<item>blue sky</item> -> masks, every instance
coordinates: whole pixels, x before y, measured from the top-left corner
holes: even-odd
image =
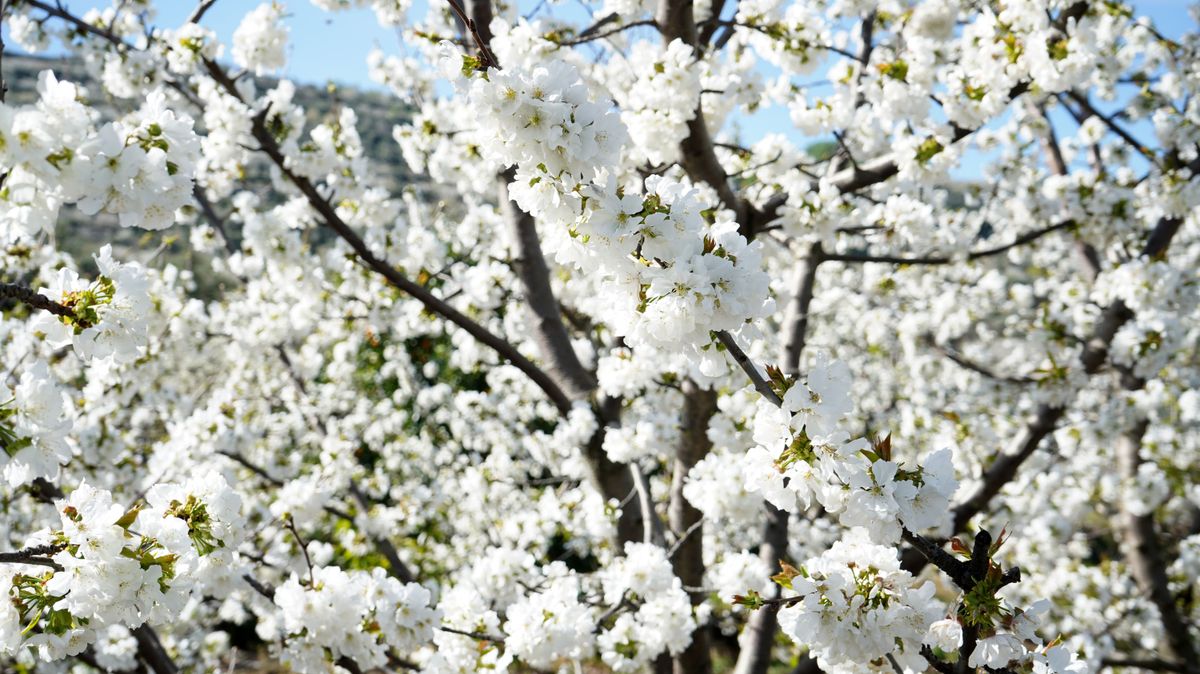
[[[331,81],[341,84],[374,87],[367,76],[366,57],[372,49],[379,48],[391,54],[401,50],[401,39],[396,32],[379,26],[371,10],[361,9],[331,13],[320,10],[306,0],[291,0],[284,3],[288,6],[290,33],[288,66],[281,75],[300,82],[323,83]],[[1135,0],[1132,4],[1138,14],[1149,17],[1168,38],[1196,28],[1188,12],[1189,0]],[[772,132],[782,132],[803,143],[791,124],[786,110],[775,107],[738,120],[737,125],[742,142],[751,143]],[[245,13],[259,3],[255,0],[218,0],[201,22],[215,31],[227,43]],[[192,0],[165,0],[157,3],[158,17],[155,23],[162,26],[178,26],[190,14],[195,4]],[[110,6],[105,0],[64,0],[64,4],[74,12],[81,13],[89,8]],[[982,157],[964,158],[961,178],[979,176]],[[566,10],[575,18],[581,14],[582,3],[557,2],[552,10],[560,15]],[[1130,127],[1134,133],[1152,144],[1153,136],[1146,123]],[[415,0],[411,16],[419,17],[427,11],[427,0]],[[537,3],[522,0],[522,5],[533,7]]]

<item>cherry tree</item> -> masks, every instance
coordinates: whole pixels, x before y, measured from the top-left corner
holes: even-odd
[[[164,25],[148,0],[81,12],[54,0],[5,0],[0,6],[8,40],[29,53],[67,49],[88,68],[85,82],[42,71],[32,103],[0,102],[0,390],[0,594],[0,667],[17,672],[224,672],[246,663],[301,672],[893,672],[1082,674],[1106,669],[1198,672],[1200,537],[1200,38],[1195,26],[1159,27],[1119,0],[615,0],[518,4],[448,0],[417,10],[406,0],[312,0],[327,12],[369,8],[402,46],[370,55],[369,76],[412,110],[392,132],[419,183],[394,190],[362,145],[356,111],[345,104],[313,122],[281,72],[293,47],[284,3],[251,5],[227,42],[205,24],[215,0],[201,0],[182,25]],[[65,212],[186,239],[195,267],[187,270],[131,245],[105,245],[80,261],[56,247],[56,224]],[[229,280],[213,300],[196,291],[199,265]],[[764,109],[787,114],[791,127],[761,130]]]

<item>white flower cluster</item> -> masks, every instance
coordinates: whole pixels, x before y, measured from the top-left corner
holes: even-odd
[[[73,84],[58,81],[50,70],[39,74],[39,102],[14,109],[0,103],[0,165],[9,168],[4,190],[0,194],[0,224],[12,231],[0,233],[10,238],[23,233],[29,236],[52,229],[62,203],[77,202],[81,212],[90,215],[102,212],[117,215],[122,226],[162,229],[174,223],[176,210],[189,202],[200,145],[191,118],[168,110],[166,96],[160,89],[149,95],[141,109],[119,121],[107,124],[96,131],[91,127],[94,113],[78,101],[82,93]]]
[[[338,567],[327,566],[312,568],[311,579],[294,575],[275,591],[274,602],[280,610],[284,642],[282,660],[300,674],[330,671],[331,665],[343,657],[349,658],[364,668],[380,667],[388,662],[389,649],[406,652],[428,643],[440,615],[430,604],[431,596],[427,589],[416,583],[403,583],[387,575],[384,569],[376,568],[371,571],[346,571]]]
[[[148,341],[148,325],[145,319],[152,307],[146,270],[137,263],[120,264],[112,258],[111,245],[105,245],[95,258],[100,274],[93,283],[81,278],[75,270],[64,267],[50,281],[50,286],[41,288],[38,292],[72,310],[73,316],[59,316],[43,311],[30,322],[31,329],[43,335],[49,345],[55,348],[73,346],[75,353],[85,361],[110,359],[119,363],[129,363],[139,358]]]
[[[524,597],[508,608],[506,620],[503,625],[506,647],[517,658],[534,668],[548,668],[560,660],[579,661],[592,655],[595,648],[595,619],[590,608],[580,601],[581,588],[579,579],[568,571],[561,563],[556,562],[547,569],[546,587]]]
[[[949,499],[957,488],[950,452],[946,449],[931,453],[917,468],[907,469],[891,460],[890,439],[873,445],[863,438],[853,439],[839,427],[840,420],[851,408],[849,371],[843,363],[820,360],[811,370],[807,380],[790,383],[779,407],[760,399],[754,422],[754,439],[758,446],[750,450],[744,469],[745,486],[748,491],[759,491],[776,507],[793,512],[809,507],[815,498],[828,512],[839,513],[842,524],[866,528],[877,543],[890,544],[899,540],[902,526],[914,532],[939,525],[948,517]]]
[[[546,244],[560,263],[569,263],[598,276],[606,294],[598,301],[611,328],[631,343],[667,352],[691,347],[711,373],[725,362],[712,344],[711,331],[739,329],[748,322],[767,315],[773,306],[758,244],[750,244],[739,234],[737,223],[717,215],[715,223],[706,223],[700,192],[687,183],[659,176],[648,177],[641,193],[617,183],[615,161],[626,132],[613,114],[589,100],[575,68],[562,62],[525,72],[491,70],[471,83],[472,107],[483,112],[479,123],[486,131],[480,140],[484,153],[505,165],[517,164],[516,179],[509,187],[511,196],[523,210],[557,227],[548,232]]]
[[[555,61],[527,70],[488,70],[487,77],[475,77],[470,83],[469,98],[480,119],[479,142],[484,155],[503,165],[518,165],[516,183],[537,185],[544,178],[560,179],[568,187],[575,181],[593,179],[593,168],[615,165],[626,135],[618,117],[601,104],[591,101],[577,70],[567,62]],[[572,203],[564,192],[557,199],[564,201],[553,212],[564,214],[563,221],[570,221],[578,212],[582,195],[575,196]],[[540,194],[552,189],[548,186],[534,191]]]
[[[924,671],[928,664],[920,654],[921,644],[931,623],[942,611],[940,604],[933,600],[934,584],[928,582],[916,585],[911,574],[901,569],[894,549],[871,544],[862,533],[853,531],[817,558],[808,560],[788,582],[799,599],[779,611],[780,627],[799,643],[808,646],[824,671],[837,671],[890,656],[906,671]]]
[[[650,544],[626,543],[625,556],[617,559],[602,573],[606,603],[615,606],[627,600],[637,606],[634,610],[620,614],[613,625],[603,631],[598,640],[602,660],[616,673],[639,672],[666,651],[674,656],[683,652],[691,643],[696,624],[689,598],[672,568],[665,549]]]
[[[694,50],[680,39],[675,39],[664,48],[650,42],[639,42],[634,45],[626,62],[614,64],[617,68],[632,70],[633,81],[611,87],[622,110],[621,117],[638,152],[652,164],[660,165],[679,160],[680,143],[688,134],[687,123],[695,118],[701,91],[700,71],[695,59]]]
[[[283,68],[287,61],[286,49],[289,30],[283,22],[286,7],[281,3],[272,1],[260,5],[245,15],[233,35],[232,55],[236,64],[260,76]]]
[[[1111,357],[1115,363],[1132,367],[1139,377],[1151,377],[1167,365],[1172,355],[1178,352],[1188,332],[1188,325],[1200,301],[1200,282],[1192,274],[1165,262],[1136,258],[1099,275],[1092,292],[1094,299],[1104,307],[1121,300],[1134,314],[1134,319],[1123,325],[1113,339]]]
[[[26,484],[37,478],[54,479],[58,476],[60,466],[72,456],[66,438],[72,428],[72,419],[66,394],[52,377],[45,362],[40,361],[22,372],[17,386],[10,391],[0,382],[0,463],[5,481],[11,486]]]
[[[195,23],[187,23],[175,30],[163,32],[162,39],[168,66],[171,72],[183,75],[191,74],[196,70],[202,59],[215,60],[221,56],[222,46],[214,32]]]
[[[58,550],[51,558],[60,568],[45,572],[34,566],[19,567],[21,571],[0,577],[0,653],[14,653],[25,649],[36,650],[45,661],[79,653],[113,625],[133,629],[147,622],[160,623],[175,619],[195,590],[215,591],[200,585],[214,565],[229,566],[232,547],[238,545],[243,525],[240,499],[218,474],[195,478],[184,485],[164,484],[150,490],[145,504],[127,508],[113,501],[111,493],[84,483],[56,504],[62,528],[37,534],[30,544]]]
[[[1078,659],[1071,649],[1056,641],[1045,645],[1036,632],[1040,615],[1046,612],[1050,605],[1049,600],[1040,600],[1027,610],[1007,609],[1012,614],[1005,617],[1005,628],[978,640],[968,659],[968,665],[973,668],[1002,669],[1016,663],[1022,669],[1027,667],[1036,674],[1087,674],[1089,667],[1087,663]],[[953,627],[943,630],[941,637],[952,647],[955,643]],[[957,644],[961,646],[961,630],[957,637]]]

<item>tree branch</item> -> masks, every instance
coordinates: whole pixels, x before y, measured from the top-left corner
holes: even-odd
[[[848,263],[884,263],[902,265],[943,265],[957,262],[955,258],[946,256],[910,257],[883,255],[825,253],[823,259]],[[965,258],[969,261],[982,259],[1002,254],[1017,247],[1033,242],[1051,233],[1076,226],[1075,220],[1065,220],[1048,226],[1022,234],[1009,243],[969,253]]]
[[[550,282],[550,272],[542,250],[534,218],[520,209],[509,197],[508,185],[515,179],[515,171],[510,169],[498,176],[498,193],[501,212],[510,229],[516,246],[514,265],[525,292],[525,299],[533,315],[533,333],[543,359],[548,365],[547,372],[570,399],[586,399],[594,393],[597,383],[578,358],[562,318],[561,312]]]
[[[737,343],[735,338],[726,331],[715,331],[716,335],[720,344],[727,350],[741,369],[745,372],[757,391],[765,398],[777,406],[783,402],[764,378],[755,365]]]
[[[132,631],[138,645],[138,653],[146,664],[157,674],[178,674],[178,668],[163,646],[157,634],[152,627],[145,623]]]
[[[1181,663],[1183,671],[1189,674],[1200,672],[1200,664],[1196,658],[1197,652],[1186,620],[1172,594],[1161,542],[1158,535],[1153,513],[1138,514],[1130,510],[1128,500],[1123,498],[1119,500],[1125,538],[1123,546],[1131,573],[1142,591],[1156,607],[1166,637],[1163,651],[1167,660]],[[1115,446],[1116,459],[1119,473],[1124,480],[1132,482],[1137,479],[1139,466],[1142,462],[1139,452],[1143,437],[1148,427],[1148,421],[1143,419],[1118,437]],[[1125,388],[1140,389],[1144,383],[1139,380],[1134,386]]]
[[[680,434],[675,453],[668,512],[670,527],[681,536],[668,553],[675,573],[684,586],[699,586],[703,584],[705,568],[703,550],[703,514],[684,497],[683,492],[690,469],[711,451],[712,444],[707,435],[709,424],[717,409],[717,393],[711,389],[702,388],[689,379],[683,382],[684,405],[680,422]],[[691,645],[672,660],[675,674],[711,674],[713,667],[708,628],[702,625],[693,632]],[[703,603],[704,596],[697,594],[690,596],[693,606]]]
[[[35,546],[12,552],[0,552],[0,563],[37,565],[51,568],[56,571],[62,571],[63,567],[50,557],[62,550],[64,546],[48,544]]]
[[[13,283],[0,283],[0,299],[13,299],[21,302],[33,308],[45,311],[63,317],[75,319],[75,313],[69,308],[38,293],[27,287]]]
[[[510,343],[486,329],[422,286],[409,279],[397,269],[373,253],[358,234],[342,220],[330,202],[322,196],[311,181],[291,170],[277,142],[264,124],[264,114],[259,113],[252,121],[252,134],[259,143],[262,150],[286,179],[294,184],[327,226],[346,242],[363,264],[381,275],[392,285],[421,302],[431,312],[444,318],[462,329],[495,352],[525,374],[542,390],[561,413],[566,414],[572,407],[571,400],[548,374],[536,366]],[[218,64],[205,58],[204,64],[209,74],[228,94],[242,100],[235,84]]]

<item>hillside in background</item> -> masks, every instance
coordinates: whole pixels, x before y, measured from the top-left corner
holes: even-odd
[[[174,227],[157,233],[120,227],[115,217],[107,214],[86,217],[71,205],[62,209],[55,235],[57,245],[91,271],[91,257],[104,243],[112,243],[120,258],[139,260],[159,268],[168,263],[194,271],[197,283],[198,296],[210,298],[220,293],[221,285],[229,280],[215,276],[206,260],[200,260],[187,244],[187,228]],[[408,170],[398,145],[392,138],[392,127],[410,118],[411,110],[394,97],[385,93],[347,88],[296,83],[295,102],[304,108],[309,126],[335,116],[342,105],[355,109],[364,152],[374,163],[379,178],[395,195],[407,187],[415,187],[422,192],[428,191],[428,184],[414,177]],[[132,108],[135,102],[100,98],[105,95],[79,59],[47,58],[5,53],[3,57],[3,74],[8,88],[7,103],[17,105],[35,101],[38,73],[51,69],[60,80],[67,80],[85,87],[91,103],[108,119]],[[262,164],[252,167],[243,188],[271,197],[266,168]],[[274,87],[274,80],[262,78],[256,81],[261,90]],[[227,223],[231,238],[238,239],[238,225]],[[322,238],[314,231],[312,243],[319,244]],[[197,126],[202,126],[197,112]]]

